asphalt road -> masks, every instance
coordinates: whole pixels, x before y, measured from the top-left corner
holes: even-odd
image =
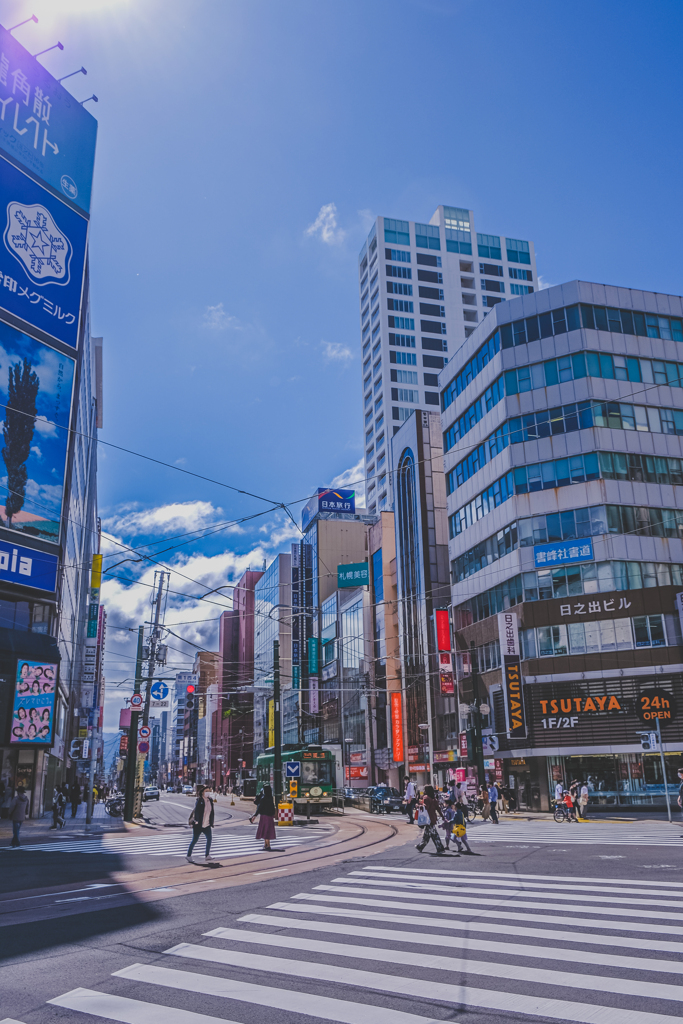
[[[407,844],[292,877],[265,855],[259,878],[251,884],[43,922],[0,928],[0,951],[3,956],[2,1013],[21,1024],[87,1023],[108,1020],[140,1024],[214,1024],[218,1021],[258,1024],[342,1021],[348,1024],[419,1024],[466,1019],[469,1024],[510,1021],[575,1021],[598,1024],[680,1024],[683,1008],[683,887],[680,847],[652,832],[637,844],[571,840],[579,833],[547,821],[544,833],[530,826],[527,835],[472,828],[469,839],[477,856],[419,854],[414,848],[418,830],[404,827]],[[623,822],[625,841],[633,829]]]

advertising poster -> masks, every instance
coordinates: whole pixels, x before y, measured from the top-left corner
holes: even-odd
[[[14,744],[51,745],[53,732],[56,684],[58,666],[55,664],[20,660],[17,665],[17,671],[10,740]]]
[[[77,345],[85,263],[88,225],[86,220],[6,160],[0,160],[0,229],[3,235],[0,250],[0,308],[35,328],[75,349]]]
[[[404,749],[402,695],[400,691],[393,691],[390,695],[392,746],[392,751],[393,761],[396,763],[404,762],[405,758]]]
[[[0,450],[0,526],[22,533],[27,540],[31,536],[58,544],[64,485],[74,373],[74,361],[0,321],[0,420],[2,427]]]
[[[0,148],[38,177],[87,213],[90,206],[97,128],[97,121],[87,109],[68,92],[4,27],[0,28]]]

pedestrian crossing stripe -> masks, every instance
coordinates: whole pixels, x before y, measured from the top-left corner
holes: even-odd
[[[185,856],[192,836],[190,829],[177,833],[167,833],[152,835],[107,834],[89,839],[58,839],[45,843],[23,845],[21,849],[28,852],[99,854],[106,855]],[[254,833],[239,835],[214,832],[211,847],[212,856],[239,856],[262,850],[262,840],[256,840]],[[282,849],[299,846],[331,833],[335,827],[331,825],[317,825],[294,832],[290,829],[276,829],[276,838],[273,842],[273,849]],[[205,841],[200,837],[194,855],[200,856],[205,846]]]
[[[271,1024],[274,1011],[337,1024],[432,1024],[467,1013],[473,1024],[497,1014],[513,1014],[518,1021],[585,1024],[679,1024],[683,1016],[683,927],[660,923],[661,897],[671,896],[670,907],[683,906],[682,883],[648,880],[652,891],[636,890],[639,880],[610,878],[603,884],[593,876],[589,893],[582,890],[581,879],[527,874],[435,870],[372,864],[270,906],[263,912],[243,914],[232,926],[217,926],[168,949],[153,963],[133,963],[113,973],[107,992],[79,987],[50,999],[48,1004],[69,1011],[69,1024],[77,1024],[83,1015],[124,1024],[235,1024],[248,1018],[250,1024]],[[498,906],[491,911],[459,902],[462,888],[480,886],[485,878],[489,894],[498,895]],[[557,894],[573,885],[579,919],[568,920],[566,903],[550,914]],[[196,1005],[200,995],[217,1017],[183,1007]],[[531,905],[523,915],[507,909],[521,903]],[[633,911],[639,920],[620,920],[620,911]],[[378,884],[383,880],[400,889],[397,893]],[[665,934],[676,934],[678,941],[666,941]],[[10,1017],[0,1024],[21,1024]],[[649,912],[643,897],[652,896]],[[420,885],[411,893],[408,881]]]
[[[558,823],[546,821],[505,822],[498,826],[482,822],[467,826],[469,842],[498,843],[552,844],[556,846],[577,845],[683,846],[683,830],[668,823],[608,823],[604,822],[574,823]]]

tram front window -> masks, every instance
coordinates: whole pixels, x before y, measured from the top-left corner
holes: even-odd
[[[331,766],[330,762],[322,761],[317,762],[302,762],[302,781],[304,785],[329,785],[331,781]]]

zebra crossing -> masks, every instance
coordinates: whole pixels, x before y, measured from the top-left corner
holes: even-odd
[[[146,856],[185,857],[192,835],[192,829],[184,828],[171,833],[121,834],[104,834],[87,838],[57,837],[49,842],[24,844],[20,849],[27,852]],[[255,838],[256,826],[249,830],[214,831],[211,848],[212,859],[242,856],[262,850],[263,843]],[[273,848],[282,850],[303,845],[328,834],[334,830],[334,826],[325,824],[303,828],[276,828],[276,838],[273,842]],[[195,856],[204,857],[205,839],[201,836],[195,848]],[[2,851],[16,857],[16,851],[4,847]]]
[[[173,946],[149,963],[133,963],[114,972],[101,988],[77,988],[49,999],[49,1005],[70,1011],[69,1021],[77,1024],[82,1015],[127,1024],[270,1024],[275,1010],[281,1020],[329,1021],[344,1024],[434,1024],[467,1013],[469,1022],[490,1021],[492,1014],[514,1014],[514,1020],[569,1021],[579,1024],[679,1024],[683,1015],[683,882],[473,871],[443,865],[434,868],[368,864],[243,916]],[[22,1024],[9,1018],[0,1024]]]
[[[624,845],[647,846],[683,846],[683,822],[673,825],[667,822],[614,822],[598,821],[592,822],[560,823],[544,820],[515,822],[503,819],[500,825],[476,821],[468,826],[468,836],[472,841],[488,843],[514,843],[566,845]]]

